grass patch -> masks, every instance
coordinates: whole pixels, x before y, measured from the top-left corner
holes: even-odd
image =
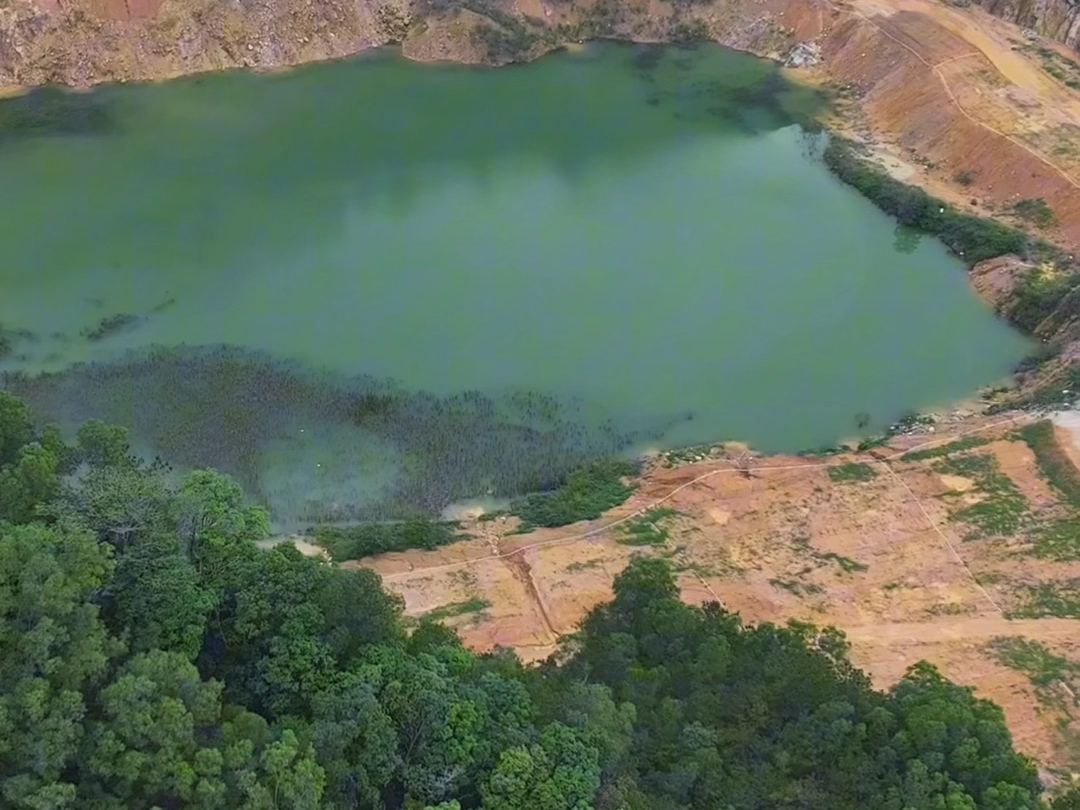
[[[832,564],[837,566],[847,573],[859,572],[868,570],[867,566],[855,560],[833,552],[820,552],[813,548],[808,537],[798,537],[793,539],[793,544],[798,551],[809,556],[813,560],[821,565]]]
[[[855,572],[860,572],[868,570],[867,566],[853,559],[831,552],[815,554],[815,558],[823,562],[833,563],[846,572],[850,573]]]
[[[1056,217],[1052,210],[1043,198],[1020,199],[1011,205],[1011,209],[1015,216],[1033,224],[1039,228],[1048,228],[1056,225]]]
[[[877,473],[870,465],[859,462],[849,462],[828,467],[828,472],[830,479],[834,482],[862,482],[869,481],[877,477]]]
[[[1073,662],[1052,652],[1038,641],[1016,636],[1003,636],[992,639],[985,647],[1002,665],[1025,674],[1034,688],[1036,698],[1041,703],[1064,712],[1066,724],[1072,715],[1069,704],[1077,705],[1076,697],[1067,702],[1062,690],[1054,688],[1057,684],[1067,684],[1080,674],[1080,668]]]
[[[666,507],[654,507],[647,510],[642,514],[629,520],[618,527],[621,536],[617,541],[622,544],[635,546],[652,545],[663,545],[669,538],[668,528],[660,524],[678,514],[677,510]]]
[[[1007,536],[1016,534],[1030,521],[1030,513],[1028,501],[1008,476],[1001,473],[993,456],[984,454],[942,460],[934,464],[933,468],[936,472],[957,475],[973,479],[979,489],[986,497],[982,501],[951,511],[950,520],[968,523],[975,530],[964,539],[974,539],[980,536]]]
[[[824,590],[821,586],[814,583],[803,583],[793,580],[774,578],[768,580],[769,584],[778,589],[784,590],[796,596],[807,596],[816,594],[820,594]]]
[[[519,531],[525,532],[537,527],[555,527],[600,517],[605,511],[624,502],[633,491],[634,487],[623,483],[622,478],[636,474],[638,467],[625,459],[601,459],[586,465],[568,474],[562,484],[552,491],[532,494],[513,503],[509,511],[521,519],[522,524]]]
[[[598,558],[586,561],[579,561],[571,563],[566,566],[565,571],[569,573],[574,573],[597,568],[603,565],[603,558]]]
[[[310,528],[308,532],[316,544],[324,548],[335,561],[355,560],[381,553],[414,549],[431,550],[466,537],[458,532],[459,524],[455,522],[441,522],[422,520],[410,520],[390,523],[367,523],[348,526],[321,525]]]
[[[1080,560],[1080,517],[1068,517],[1052,521],[1039,529],[1033,536],[1033,554],[1038,557],[1063,561]]]
[[[1042,67],[1045,72],[1063,84],[1073,89],[1080,89],[1080,68],[1070,59],[1045,46],[1023,47],[1023,51],[1034,52],[1039,58]]]
[[[937,616],[942,615],[961,615],[972,612],[971,606],[966,605],[959,603],[941,603],[930,606],[926,611],[928,614]]]
[[[1080,508],[1080,475],[1056,440],[1053,423],[1047,419],[1025,426],[1016,431],[1016,435],[1031,449],[1035,456],[1037,466],[1040,472],[1054,489],[1058,491],[1071,506]]]
[[[439,621],[471,613],[478,613],[491,606],[490,601],[478,597],[474,597],[467,600],[451,603],[424,613],[424,617],[435,621]]]
[[[1007,667],[1025,673],[1034,686],[1047,686],[1056,681],[1064,681],[1077,673],[1077,666],[1064,658],[1056,655],[1039,642],[1021,637],[1003,637],[992,638],[987,647],[1001,664]]]
[[[1062,500],[1074,508],[1080,508],[1080,475],[1056,440],[1053,430],[1053,424],[1047,419],[1016,430],[1016,436],[1027,444],[1034,454],[1039,471],[1048,482],[1061,496]],[[1032,535],[1034,556],[1064,561],[1080,559],[1080,517],[1074,515],[1053,520],[1038,528]]]
[[[933,448],[908,452],[901,456],[901,461],[918,461],[944,457],[954,453],[975,448],[989,443],[989,439],[976,436],[967,436],[952,442]]]
[[[1015,592],[1020,602],[1020,606],[1006,614],[1008,618],[1039,618],[1046,617],[1071,618],[1080,618],[1080,578],[1064,580],[1054,580],[1033,585],[1023,585]]]

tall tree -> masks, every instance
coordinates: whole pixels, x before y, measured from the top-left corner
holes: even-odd
[[[121,650],[109,639],[91,597],[112,572],[109,552],[86,533],[68,533],[38,525],[5,528],[0,524],[0,795],[3,805],[20,810],[69,807],[77,787],[67,776],[84,732],[85,690],[104,676],[109,659]]]

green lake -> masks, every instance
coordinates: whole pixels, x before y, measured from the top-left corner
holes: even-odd
[[[482,495],[501,497],[549,484],[570,466],[595,455],[738,437],[768,451],[819,446],[852,434],[861,412],[879,429],[908,409],[947,403],[1001,378],[1030,348],[974,297],[961,266],[935,240],[914,238],[827,172],[818,158],[822,141],[797,126],[822,103],[812,92],[790,86],[770,63],[711,46],[686,50],[599,44],[503,70],[417,65],[389,51],[276,75],[220,74],[153,85],[112,86],[81,94],[42,91],[0,103],[0,314],[10,350],[0,367],[41,416],[70,424],[93,415],[130,426],[139,451],[160,454],[180,468],[206,464],[234,473],[287,525],[320,518],[396,516]]]

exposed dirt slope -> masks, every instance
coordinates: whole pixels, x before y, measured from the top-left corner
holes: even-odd
[[[1020,199],[1045,199],[1061,226],[1043,233],[1074,249],[1080,246],[1080,93],[1046,73],[1036,58],[1018,48],[1023,41],[1021,32],[976,8],[958,9],[931,0],[857,0],[843,5],[817,0],[816,10],[792,3],[786,16],[799,38],[819,40],[824,60],[821,70],[828,80],[849,87],[842,125],[892,156],[895,175],[928,188],[932,193],[982,213],[1010,218],[1010,206]]]

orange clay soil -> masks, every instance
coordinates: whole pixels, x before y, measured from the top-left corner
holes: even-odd
[[[987,455],[1022,495],[1029,522],[1043,523],[1066,514],[1059,498],[1036,468],[1034,454],[1010,432],[1030,416],[974,417],[936,425],[935,432],[904,436],[868,453],[822,458],[781,456],[754,458],[748,477],[737,468],[733,449],[718,449],[707,460],[673,467],[654,460],[630,500],[594,522],[514,536],[515,518],[465,524],[474,538],[439,550],[386,554],[345,566],[369,565],[382,575],[385,585],[403,597],[407,615],[417,617],[435,610],[476,650],[508,645],[530,662],[548,656],[591,607],[610,598],[612,580],[634,554],[663,555],[675,565],[684,598],[693,604],[716,599],[751,622],[801,620],[841,628],[852,642],[852,658],[882,688],[896,681],[912,663],[928,659],[951,678],[1002,704],[1019,749],[1037,758],[1051,780],[1080,770],[1080,716],[1071,697],[1080,683],[1056,683],[1038,691],[1025,674],[1005,666],[989,645],[1001,636],[1035,640],[1054,653],[1080,663],[1080,620],[1050,616],[1006,618],[1030,604],[1030,586],[1080,577],[1080,562],[1057,562],[1035,557],[1029,534],[996,535],[950,517],[956,510],[998,497],[979,479],[937,459],[904,460],[904,449],[940,446],[963,435],[985,438],[986,444],[951,454],[948,459]],[[676,511],[656,522],[668,537],[658,546],[629,546],[626,527],[655,505]],[[1068,443],[1073,434],[1059,426],[1054,436]]]

